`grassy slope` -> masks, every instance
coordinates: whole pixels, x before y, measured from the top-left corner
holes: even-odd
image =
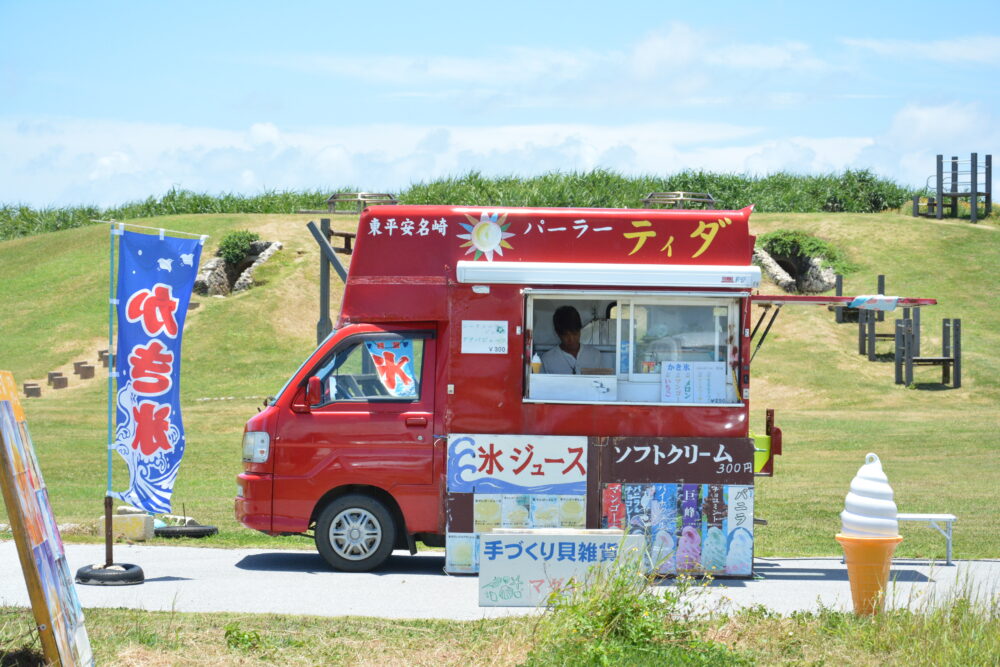
[[[907,390],[893,385],[891,363],[867,363],[856,354],[856,327],[834,324],[832,314],[816,307],[786,308],[754,363],[753,426],[763,425],[763,408],[774,407],[787,444],[775,478],[759,482],[758,514],[771,522],[758,532],[758,555],[834,554],[838,547],[832,540],[847,484],[868,450],[883,457],[902,511],[945,511],[957,513],[956,554],[961,557],[1000,556],[1000,520],[991,510],[1000,498],[1000,462],[994,442],[1000,422],[1000,373],[994,352],[1000,345],[1000,316],[993,307],[1000,283],[993,269],[1000,264],[1000,234],[994,224],[943,223],[897,215],[805,214],[758,214],[750,221],[755,234],[782,228],[805,229],[841,245],[862,269],[846,279],[848,293],[874,292],[875,274],[886,273],[889,293],[937,297],[942,305],[925,310],[925,351],[940,349],[940,317],[962,317],[965,330],[963,389],[941,390],[937,369],[917,369],[918,388]],[[201,306],[190,314],[184,347],[182,396],[189,445],[174,494],[175,507],[220,527],[221,537],[200,543],[275,546],[310,545],[299,537],[277,541],[243,529],[232,517],[233,478],[240,468],[240,435],[243,423],[266,394],[276,391],[314,345],[317,295],[317,253],[302,216],[246,215],[156,217],[152,224],[211,235],[208,252],[227,230],[248,228],[287,246],[259,275],[264,284],[244,294],[224,299],[196,298]],[[0,243],[0,312],[4,313],[0,343],[0,368],[12,370],[18,382],[44,378],[47,370],[70,370],[75,359],[94,359],[107,338],[107,229],[89,227]],[[106,386],[102,380],[82,382],[73,377],[70,388],[26,402],[28,418],[59,522],[91,522],[100,514],[104,486]],[[943,556],[942,539],[929,529],[907,525],[900,556]],[[116,462],[116,488],[124,488],[123,466]],[[338,215],[337,227],[350,229],[352,219]]]

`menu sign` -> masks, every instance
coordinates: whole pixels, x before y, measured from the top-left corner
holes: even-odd
[[[753,441],[748,438],[693,438],[629,436],[602,438],[602,482],[675,482],[684,481],[698,483],[731,484],[753,484]]]

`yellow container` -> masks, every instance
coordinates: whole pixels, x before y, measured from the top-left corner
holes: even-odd
[[[760,473],[771,457],[771,436],[759,436],[751,434],[754,444],[754,473]]]
[[[128,515],[112,515],[112,529],[114,536],[123,536],[129,540],[134,541],[148,541],[152,539],[154,535],[154,522],[153,517],[146,514],[132,514]]]

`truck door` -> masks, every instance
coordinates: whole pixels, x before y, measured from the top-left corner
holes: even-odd
[[[369,485],[392,491],[393,487],[431,485],[433,480],[433,437],[435,346],[434,332],[402,330],[355,334],[339,342],[308,374],[321,382],[322,398],[305,412],[281,421],[275,459],[274,515],[294,521],[308,518],[319,498],[331,489],[346,485]]]

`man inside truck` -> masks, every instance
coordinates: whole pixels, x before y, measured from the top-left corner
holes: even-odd
[[[582,321],[578,311],[573,306],[563,305],[556,309],[553,315],[553,325],[560,342],[558,346],[554,347],[542,355],[542,372],[550,374],[581,374],[601,367],[601,355],[598,349],[589,345],[581,345],[580,340]]]

